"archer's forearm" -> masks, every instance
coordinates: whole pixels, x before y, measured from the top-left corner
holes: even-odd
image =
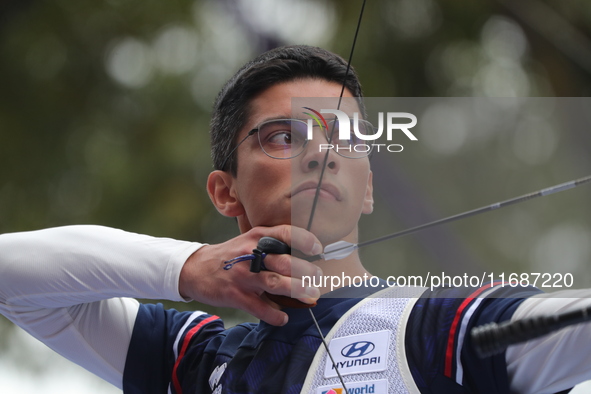
[[[70,226],[30,232],[0,235],[0,302],[16,305],[25,305],[52,308],[97,301],[113,297],[135,297],[158,299],[182,300],[177,288],[181,269],[187,258],[202,244],[146,236],[100,226]]]

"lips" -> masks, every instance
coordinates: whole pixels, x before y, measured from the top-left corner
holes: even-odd
[[[341,194],[338,188],[333,185],[329,183],[322,182],[320,189],[320,195],[330,196],[339,202],[341,199]],[[304,192],[315,193],[317,188],[318,184],[317,182],[304,182],[295,188],[291,193],[290,198],[300,193]]]

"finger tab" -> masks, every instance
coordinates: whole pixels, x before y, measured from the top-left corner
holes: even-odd
[[[288,254],[291,252],[291,248],[285,243],[274,238],[270,237],[263,237],[258,241],[257,249],[268,254]]]

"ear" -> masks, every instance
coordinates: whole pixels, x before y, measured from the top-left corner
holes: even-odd
[[[223,215],[229,217],[236,217],[244,214],[245,212],[244,208],[237,196],[234,187],[235,178],[229,173],[224,171],[216,170],[209,174],[207,182],[207,190],[210,198],[217,210]]]
[[[374,204],[373,195],[373,184],[372,180],[373,176],[373,174],[370,170],[369,174],[368,181],[366,188],[366,192],[365,197],[363,203],[362,213],[365,214],[371,214],[373,211],[373,202]]]

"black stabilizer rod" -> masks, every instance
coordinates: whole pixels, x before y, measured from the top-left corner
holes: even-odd
[[[507,347],[513,345],[538,338],[571,325],[587,322],[591,320],[591,306],[586,308],[561,314],[550,316],[541,316],[525,319],[517,320],[513,322],[508,321],[498,324],[493,322],[471,329],[471,335],[472,345],[479,357],[484,358],[499,354],[505,351]]]

